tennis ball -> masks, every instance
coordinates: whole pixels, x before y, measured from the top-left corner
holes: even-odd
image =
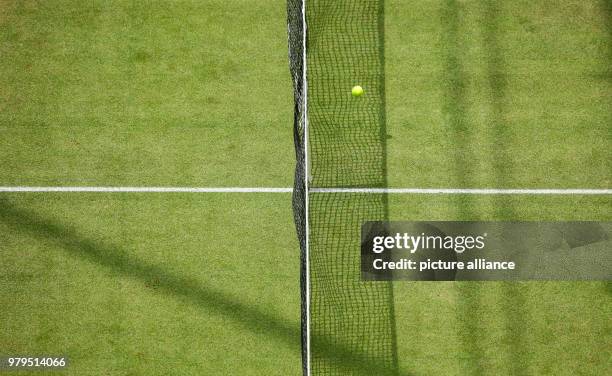
[[[362,95],[363,95],[364,91],[362,87],[358,85],[352,88],[352,94],[354,97],[358,97]]]

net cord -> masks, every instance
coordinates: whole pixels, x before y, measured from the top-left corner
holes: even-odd
[[[310,267],[309,262],[310,258],[309,249],[309,178],[310,174],[309,167],[309,137],[308,114],[308,93],[307,70],[307,33],[306,10],[306,4],[307,0],[302,0],[302,15],[303,31],[302,35],[303,51],[302,61],[303,67],[303,114],[304,136],[304,145],[305,179],[304,178],[305,196],[305,257],[306,309],[306,376],[311,376],[311,348],[310,344],[311,340],[310,327]]]

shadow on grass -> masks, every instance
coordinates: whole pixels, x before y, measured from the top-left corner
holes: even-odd
[[[446,0],[444,8],[442,9],[441,22],[443,29],[442,47],[445,54],[444,59],[445,74],[444,79],[444,93],[443,112],[445,119],[445,125],[448,129],[449,136],[452,140],[454,146],[450,151],[453,155],[455,177],[460,187],[467,187],[471,184],[468,179],[470,175],[469,167],[474,160],[470,153],[470,141],[472,137],[472,131],[467,116],[467,104],[465,100],[467,81],[462,62],[462,58],[465,42],[462,38],[459,30],[460,24],[460,10],[457,0]],[[469,213],[469,209],[467,213],[460,212],[462,219]],[[465,206],[460,206],[459,211],[465,210]]]
[[[388,136],[387,130],[386,107],[386,73],[385,69],[386,65],[385,60],[385,0],[378,0],[378,15],[377,19],[378,23],[378,54],[380,69],[378,80],[380,94],[379,117],[379,123],[380,141],[382,145],[382,188],[388,188],[388,146],[387,142]],[[398,357],[397,330],[395,307],[394,288],[393,284],[389,282],[388,287],[388,301],[390,312],[390,328],[391,336],[390,340],[392,348],[392,358],[390,366],[393,375],[398,376],[401,374]],[[384,220],[389,221],[389,210],[388,195],[384,194],[382,198],[384,211]]]
[[[445,0],[441,11],[442,41],[445,71],[443,112],[450,137],[454,145],[451,150],[454,166],[455,177],[459,187],[468,188],[471,184],[469,179],[470,173],[469,167],[473,161],[473,157],[470,153],[470,141],[473,135],[467,116],[466,90],[467,80],[464,70],[462,58],[465,41],[460,31],[460,3],[456,0]],[[460,326],[460,338],[462,342],[462,347],[467,355],[466,372],[473,375],[481,375],[485,373],[482,355],[484,351],[481,338],[482,333],[480,315],[482,288],[481,284],[477,282],[457,282],[456,286],[459,297],[459,305],[457,311],[457,320]],[[475,203],[472,196],[465,196],[464,200],[460,201],[457,207],[458,220],[477,220],[477,214],[474,210]]]
[[[310,133],[309,166],[312,187],[387,187],[387,142],[385,100],[384,0],[354,1],[330,1],[316,0],[307,3],[309,58],[308,62],[309,128]],[[355,365],[350,374],[398,374],[397,340],[393,286],[389,281],[361,282],[359,271],[359,239],[345,236],[348,229],[358,229],[365,220],[388,220],[388,204],[386,195],[327,194],[311,196],[309,203],[309,238],[310,298],[311,367],[313,374],[347,374],[341,368],[347,362]],[[339,92],[336,84],[348,80],[358,80],[368,94],[358,100]],[[298,233],[305,234],[302,208],[298,207]],[[327,355],[338,346],[345,349],[336,361]],[[378,366],[372,369],[360,357],[375,359]],[[306,238],[302,236],[302,254],[306,253]],[[303,157],[299,150],[302,145],[297,142],[298,158]],[[344,148],[351,145],[350,159]],[[303,275],[306,265],[302,262]]]
[[[601,0],[601,6],[604,24],[606,31],[608,53],[608,57],[607,64],[605,72],[608,84],[608,90],[612,91],[612,0]],[[609,293],[608,294],[612,295],[612,282],[610,281],[603,282],[605,290]],[[612,123],[612,97],[608,101],[609,112],[608,116],[609,118],[609,122]]]
[[[601,7],[604,20],[604,26],[606,30],[607,36],[608,58],[608,64],[606,68],[606,75],[609,85],[609,89],[612,89],[612,25],[612,0],[601,0]],[[612,116],[612,103],[610,103],[610,112]]]
[[[605,68],[605,73],[607,81],[608,87],[608,98],[607,102],[608,108],[608,120],[609,124],[612,124],[612,0],[601,0],[601,7],[603,16],[604,26],[606,30],[606,34],[608,54],[607,65]],[[608,160],[608,167],[610,163]]]
[[[233,296],[205,286],[195,279],[185,277],[169,272],[158,266],[149,264],[129,255],[118,246],[89,239],[64,225],[42,217],[34,212],[18,208],[5,199],[0,199],[0,221],[19,231],[27,233],[41,239],[51,240],[71,255],[106,268],[118,275],[136,279],[145,284],[154,284],[166,295],[185,298],[208,314],[220,315],[233,321],[247,330],[282,342],[289,348],[299,354],[300,340],[299,326],[263,310],[237,302]],[[389,372],[385,373],[386,366],[375,359],[364,359],[360,354],[330,345],[330,341],[320,340],[319,344],[334,362],[344,369],[347,373],[390,375],[395,373]]]
[[[500,9],[500,2],[493,0],[487,0],[484,5],[484,45],[487,58],[487,73],[489,86],[491,94],[491,108],[490,125],[493,131],[494,143],[492,158],[492,165],[496,184],[498,188],[512,188],[515,166],[512,153],[506,145],[514,145],[516,141],[512,128],[505,118],[506,114],[505,101],[508,83],[503,52],[498,38],[504,33],[500,25],[501,18]],[[526,333],[529,315],[528,304],[524,290],[530,286],[520,282],[502,282],[502,304],[506,316],[505,341],[508,345],[509,354],[509,373],[515,375],[523,375],[528,373],[530,359]],[[494,197],[494,204],[498,220],[521,220],[520,216],[515,207],[513,197],[500,195]],[[514,239],[518,248],[527,250],[525,245],[521,246],[521,239]]]

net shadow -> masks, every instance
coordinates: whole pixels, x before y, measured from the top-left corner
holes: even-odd
[[[398,375],[393,292],[390,282],[372,283],[361,282],[359,231],[363,222],[370,220],[383,220],[387,218],[387,199],[386,195],[316,194],[309,195],[309,230],[310,243],[306,245],[306,179],[312,187],[386,187],[386,149],[384,67],[384,0],[309,0],[306,4],[307,17],[309,156],[305,156],[305,83],[300,81],[304,68],[300,59],[303,52],[303,27],[300,23],[302,0],[288,0],[290,62],[296,103],[295,140],[297,163],[293,206],[302,255],[303,324],[306,320],[306,288],[310,288],[310,324],[311,354],[303,353],[304,372],[309,361],[312,375]],[[351,97],[351,87],[360,84],[366,91],[360,99]],[[310,253],[310,285],[306,286],[305,271],[307,246]],[[303,325],[303,344],[308,336],[307,328]],[[347,364],[357,365],[347,371]],[[367,365],[376,364],[376,369]]]
[[[384,0],[308,0],[307,5],[308,49],[308,104],[311,188],[387,187],[384,55]],[[375,375],[398,375],[398,368],[393,290],[390,282],[361,282],[360,235],[361,224],[370,220],[386,220],[388,216],[387,195],[333,193],[310,194],[310,247],[312,362],[312,375],[371,375],[372,369],[353,370],[349,373],[342,369],[345,363],[360,364],[374,362],[378,364]],[[351,87],[360,84],[366,92],[361,98],[351,97]],[[334,358],[340,361],[330,361],[328,351],[336,352],[335,348],[349,349],[348,353]],[[324,345],[329,339],[331,346]]]

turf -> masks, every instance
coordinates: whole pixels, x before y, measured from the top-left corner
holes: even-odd
[[[401,187],[441,187],[568,188],[573,187],[606,188],[610,186],[610,151],[612,112],[612,11],[605,1],[471,1],[444,0],[419,2],[408,6],[402,0],[386,0],[386,57],[389,185]]]
[[[285,2],[236,0],[131,2],[127,1],[0,1],[0,185],[75,185],[292,186],[294,158],[291,129],[293,105],[286,50]],[[66,374],[153,375],[300,374],[298,254],[288,195],[78,194],[1,194],[0,199],[0,353],[63,353],[73,361]],[[388,182],[395,187],[609,188],[612,109],[612,6],[609,1],[418,1],[385,0],[385,49]],[[393,284],[401,375],[456,374],[608,374],[610,361],[610,285],[602,283],[401,283]],[[611,197],[492,197],[403,195],[388,198],[391,219],[610,220]]]
[[[3,303],[0,348],[3,354],[55,354],[69,356],[70,364],[67,374],[76,375],[120,374],[125,375],[154,375],[249,374],[256,370],[262,374],[298,374],[300,366],[298,257],[293,227],[289,220],[288,195],[233,196],[223,195],[121,195],[89,194],[61,195],[33,194],[0,197],[0,243],[2,247],[2,265],[0,299]]]
[[[610,123],[612,116],[610,13],[606,3],[565,2],[431,1],[412,2],[386,1],[385,36],[388,182],[391,187],[508,188],[608,188],[610,184]],[[401,375],[442,374],[600,374],[608,371],[610,331],[607,316],[612,307],[606,283],[402,283],[394,285],[398,353]],[[372,54],[380,53],[374,37],[367,33],[372,23],[353,24],[365,16],[374,17],[375,2],[346,1],[342,2],[310,1],[316,19],[309,23],[311,34],[310,104],[313,186],[367,185],[360,168],[373,176],[382,171],[374,162],[369,169],[362,165],[381,156],[377,144],[379,124],[362,114],[365,103],[348,100],[348,85],[343,96],[341,83],[352,73],[367,87],[377,86]],[[360,288],[345,285],[358,279],[358,228],[351,226],[333,238],[321,223],[342,227],[355,218],[378,218],[380,212],[362,203],[368,200],[354,197],[318,198],[311,199],[311,240],[313,288],[313,368],[324,374],[342,374],[337,363],[320,365],[320,326],[330,325],[329,333],[345,344],[356,338],[370,344],[368,335],[358,336],[359,329],[373,325],[360,313],[376,306],[370,298],[355,293]],[[395,220],[431,219],[458,220],[610,220],[610,197],[505,197],[442,196],[430,198],[406,195],[389,197],[390,216]],[[378,331],[377,346],[364,346],[363,359],[386,347],[387,331]],[[385,327],[387,311],[379,309],[377,325]],[[387,364],[388,349],[370,364]],[[345,374],[372,374],[367,366]],[[360,136],[373,140],[366,146],[359,144]],[[379,110],[375,93],[366,94]],[[316,297],[322,289],[331,303]],[[384,302],[385,292],[370,292]],[[353,255],[342,247],[355,243]],[[335,141],[343,146],[326,153]],[[345,268],[341,274],[328,277],[337,268]],[[362,58],[351,65],[354,54]],[[327,257],[339,261],[324,264]]]
[[[531,375],[538,374],[573,375],[577,374],[592,375],[606,374],[609,369],[611,328],[608,316],[612,307],[610,282],[405,282],[394,282],[395,307],[401,375]],[[391,220],[508,220],[545,221],[568,220],[612,220],[610,197],[594,197],[466,196],[391,196],[389,201]]]
[[[84,185],[291,186],[293,159],[291,124],[293,118],[292,94],[287,62],[285,7],[284,0],[253,2],[242,0],[128,2],[119,0],[82,2],[75,0],[39,1],[0,1],[0,157],[0,182],[9,185]],[[261,140],[275,140],[272,145]]]
[[[237,0],[152,2],[104,1],[0,1],[0,185],[291,186],[293,162],[291,123],[293,119],[291,85],[288,72],[284,1],[251,2]],[[290,214],[290,196],[86,195],[0,195],[1,305],[0,354],[62,353],[73,361],[67,374],[167,375],[172,374],[248,374],[256,370],[265,374],[298,374],[300,367],[298,264],[297,242]]]
[[[610,123],[612,119],[612,9],[609,2],[552,1],[423,1],[408,7],[403,1],[388,0],[386,10],[386,69],[389,184],[397,187],[602,188],[610,187]],[[436,374],[454,375],[523,374],[593,375],[609,373],[611,327],[607,317],[611,308],[609,284],[593,282],[467,283],[398,283],[394,283],[401,373],[407,375]],[[557,197],[391,196],[389,203],[391,219],[487,220],[610,220],[610,197]]]

